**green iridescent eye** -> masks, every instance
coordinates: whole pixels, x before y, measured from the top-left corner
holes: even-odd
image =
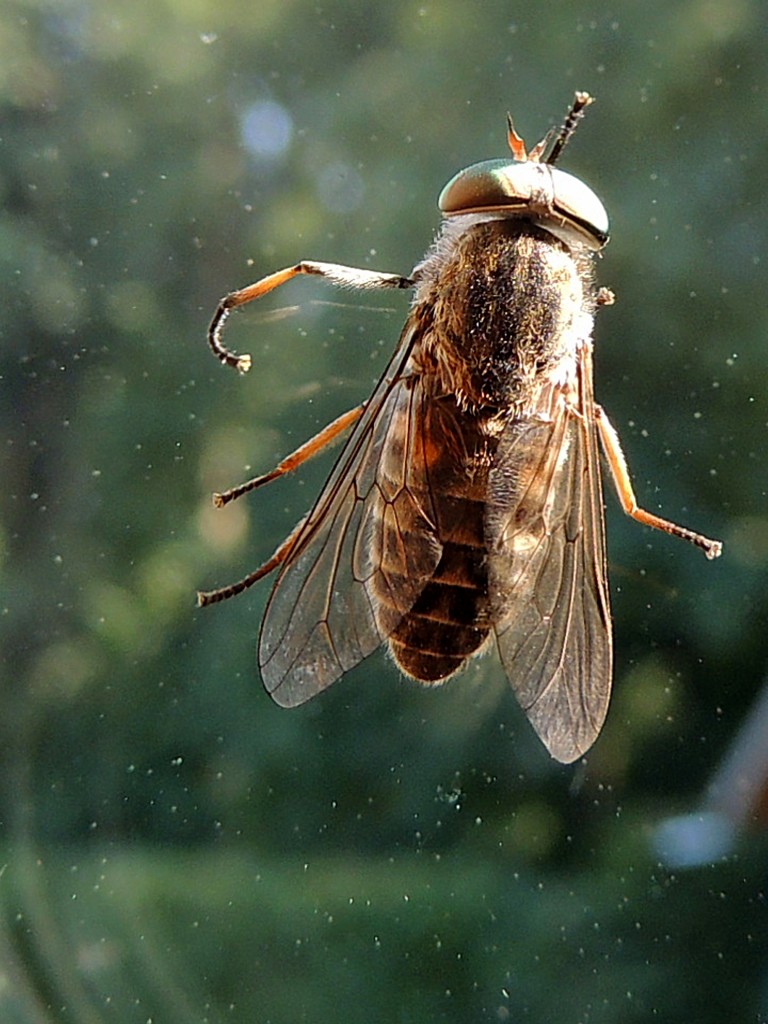
[[[447,217],[461,214],[491,212],[529,218],[533,222],[561,237],[573,235],[593,249],[600,249],[608,240],[608,217],[603,205],[594,192],[579,179],[547,164],[535,161],[511,162],[507,160],[492,160],[473,165],[454,176],[441,192],[438,202],[441,212]]]

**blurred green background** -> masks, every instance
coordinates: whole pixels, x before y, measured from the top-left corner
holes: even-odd
[[[0,1019],[4,1022],[469,1022],[708,1022],[768,1020],[768,925],[764,895],[768,846],[759,828],[746,829],[718,853],[696,848],[686,869],[658,852],[658,823],[701,806],[701,795],[761,688],[768,646],[765,288],[768,7],[757,0],[526,3],[180,0],[4,2],[0,6],[0,145],[2,336],[1,470],[2,788],[0,792]],[[402,681],[380,653],[305,708],[280,711],[260,688],[253,649],[268,583],[231,603],[197,612],[194,589],[233,581],[261,562],[305,510],[331,464],[328,458],[223,512],[212,510],[209,494],[264,470],[336,415],[366,397],[396,343],[408,296],[342,292],[301,280],[234,317],[227,341],[255,358],[248,378],[220,367],[207,350],[204,330],[221,294],[304,257],[408,273],[435,235],[437,193],[458,168],[504,154],[507,109],[530,144],[561,120],[575,88],[598,97],[561,164],[596,189],[612,216],[612,239],[597,270],[618,301],[600,313],[596,339],[596,390],[622,437],[641,503],[726,542],[720,562],[626,520],[606,489],[617,658],[614,700],[602,737],[584,762],[568,769],[551,762],[518,710],[494,655],[431,693]]]

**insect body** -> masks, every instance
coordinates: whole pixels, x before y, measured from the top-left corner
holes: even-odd
[[[237,584],[198,595],[203,605],[234,596],[276,568],[280,571],[261,626],[259,662],[265,686],[279,705],[296,706],[313,697],[385,642],[403,673],[427,685],[444,681],[495,638],[506,673],[525,713],[554,758],[572,762],[592,745],[606,716],[612,678],[612,645],[598,448],[599,436],[625,511],[641,522],[690,541],[714,559],[722,545],[637,507],[616,432],[593,399],[591,334],[595,309],[613,298],[593,283],[592,260],[608,239],[608,219],[602,204],[588,186],[553,166],[592,98],[580,92],[552,146],[546,138],[529,153],[509,122],[513,161],[489,161],[459,172],[438,200],[444,219],[440,237],[409,278],[309,261],[276,273],[223,299],[209,329],[209,343],[221,361],[245,371],[251,362],[226,350],[220,334],[228,313],[301,274],[320,275],[343,287],[414,289],[412,307],[393,359],[369,401],[336,420],[272,471],[215,498],[221,505],[297,467],[354,423],[354,428],[316,504],[267,562]]]

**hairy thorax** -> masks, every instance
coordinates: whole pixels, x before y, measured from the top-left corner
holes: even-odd
[[[422,321],[421,341],[413,356],[414,368],[425,373],[438,394],[453,395],[461,406],[470,409],[494,408],[500,411],[525,411],[543,381],[569,377],[577,349],[590,335],[595,303],[589,256],[565,246],[553,236],[520,220],[496,219],[471,222],[469,216],[447,221],[440,237],[415,272],[418,283],[413,315]]]

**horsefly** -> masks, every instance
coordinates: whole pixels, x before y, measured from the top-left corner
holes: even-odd
[[[345,288],[414,290],[412,305],[393,357],[369,400],[339,417],[266,474],[214,497],[220,506],[295,469],[351,427],[351,433],[313,508],[262,566],[234,585],[198,594],[202,606],[237,595],[274,570],[280,570],[260,628],[259,663],[265,688],[279,705],[292,708],[317,695],[384,643],[404,675],[428,685],[446,681],[494,641],[519,704],[553,757],[566,764],[588,751],[606,717],[612,678],[612,643],[598,446],[600,442],[624,511],[638,522],[691,542],[713,560],[723,545],[638,507],[616,431],[593,396],[592,332],[595,309],[612,301],[611,293],[594,285],[592,261],[608,240],[608,217],[600,200],[586,184],[554,166],[593,98],[578,92],[562,127],[528,151],[508,119],[511,159],[482,162],[458,173],[441,192],[442,233],[409,277],[305,260],[224,297],[213,318],[207,340],[221,362],[245,372],[251,359],[228,351],[220,334],[229,313],[300,275],[317,275]]]

